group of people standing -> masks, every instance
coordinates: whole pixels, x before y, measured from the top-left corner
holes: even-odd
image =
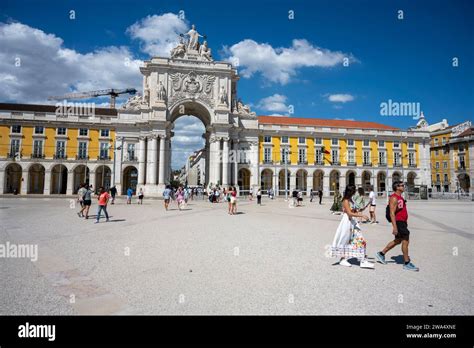
[[[368,211],[372,213],[370,218],[362,213],[363,209],[359,209],[354,199],[357,191],[355,185],[348,185],[345,189],[342,202],[343,212],[341,221],[336,231],[331,248],[331,256],[340,258],[339,264],[348,267],[352,266],[348,259],[358,259],[361,268],[367,268],[372,269],[376,266],[368,260],[366,251],[367,243],[366,239],[362,235],[358,219],[375,221],[375,198],[371,199],[369,193],[369,205],[374,208]],[[387,220],[391,222],[394,239],[381,251],[377,252],[375,256],[378,262],[386,265],[385,254],[397,245],[401,244],[404,262],[403,269],[413,271],[420,270],[411,261],[408,253],[409,237],[410,233],[407,226],[408,214],[406,206],[406,201],[403,197],[403,193],[405,189],[404,183],[400,181],[395,181],[392,186],[393,192],[389,199],[389,203],[387,207]]]
[[[81,185],[78,191],[77,201],[80,203],[81,208],[77,215],[86,219],[90,218],[89,217],[89,211],[92,204],[92,198],[94,195],[93,186],[86,184],[81,184]],[[99,223],[100,218],[103,211],[107,222],[109,222],[109,216],[107,210],[107,205],[111,196],[103,187],[100,187],[98,191],[97,197],[98,201],[98,208],[95,223]]]

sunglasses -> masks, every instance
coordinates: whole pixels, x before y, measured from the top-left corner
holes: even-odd
[[[399,184],[398,187],[404,187],[406,185],[404,184]]]

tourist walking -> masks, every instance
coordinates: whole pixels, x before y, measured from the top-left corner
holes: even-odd
[[[141,188],[139,189],[138,198],[138,204],[143,204],[143,200],[144,196],[143,189]]]
[[[232,214],[232,207],[231,200],[232,194],[231,196],[232,191],[232,187],[229,187],[226,193],[225,199],[228,203],[228,214]]]
[[[373,186],[370,187],[369,200],[369,206],[370,220],[371,224],[378,224],[378,222],[376,219],[376,194],[375,194]]]
[[[401,248],[403,255],[404,264],[403,269],[413,271],[419,271],[419,268],[412,263],[409,254],[409,240],[410,232],[407,225],[408,215],[406,205],[406,201],[402,195],[405,189],[404,183],[400,181],[395,181],[392,186],[394,192],[390,197],[387,209],[389,210],[387,218],[392,225],[392,233],[395,237],[393,241],[389,242],[385,248],[381,251],[376,253],[376,257],[379,262],[386,265],[385,257],[386,253],[397,245],[401,244]]]
[[[132,187],[128,188],[127,193],[127,204],[131,204],[133,193],[134,193],[132,188],[130,188]]]
[[[77,200],[79,203],[81,207],[80,211],[76,214],[80,217],[83,217],[84,205],[83,200],[84,202],[84,195],[87,190],[85,187],[85,184],[81,184],[79,189],[77,193]]]
[[[111,200],[111,204],[114,204],[116,195],[117,194],[117,190],[115,186],[114,184],[114,186],[110,188]]]
[[[303,195],[302,191],[299,190],[297,193],[297,206],[301,206],[303,201]]]
[[[260,205],[261,205],[262,192],[260,187],[258,187],[256,197],[257,195],[257,204]]]
[[[319,201],[320,206],[322,203],[323,192],[320,188],[318,191]]]
[[[295,188],[292,192],[293,206],[297,207],[295,206],[297,206],[298,196],[298,192]]]
[[[107,210],[107,204],[110,197],[109,193],[102,187],[99,188],[98,204],[98,208],[97,215],[95,223],[99,223],[99,222],[102,210],[103,211],[106,218],[106,222],[110,221],[109,220],[109,216]]]
[[[92,186],[87,187],[87,184],[85,188],[86,189],[84,194],[83,197],[83,207],[80,212],[81,215],[85,217],[85,219],[88,219],[89,215],[89,212],[92,201],[92,195],[93,193]]]
[[[168,210],[168,209],[171,197],[172,192],[171,191],[170,185],[166,185],[165,190],[163,191],[164,205],[167,212]]]
[[[312,188],[310,191],[310,202],[312,202],[314,197],[314,192]]]
[[[363,188],[359,187],[353,197],[354,204],[355,206],[356,212],[362,213],[367,207],[368,203],[366,204],[364,199],[365,193]],[[359,217],[358,220],[359,222],[363,223],[367,222],[363,218]]]
[[[182,206],[184,203],[184,192],[182,187],[180,186],[179,186],[176,192],[176,202],[177,200],[178,209],[181,210]]]
[[[237,213],[237,191],[236,187],[232,187],[231,195],[230,199],[231,205],[231,214],[234,215]]]
[[[348,267],[353,266],[347,259],[356,258],[360,261],[360,268],[374,268],[374,264],[368,261],[366,257],[366,241],[360,232],[360,228],[355,218],[358,217],[362,217],[368,220],[368,217],[356,212],[352,198],[356,191],[355,185],[348,185],[345,190],[342,202],[343,210],[342,218],[333,240],[331,251],[331,256],[336,257],[340,257],[340,265]]]

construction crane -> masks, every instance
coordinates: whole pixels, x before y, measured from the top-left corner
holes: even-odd
[[[133,88],[128,88],[126,89],[110,89],[100,90],[85,92],[70,93],[62,96],[52,96],[48,97],[48,100],[55,100],[78,99],[82,99],[95,97],[107,95],[110,95],[110,108],[115,108],[115,101],[118,96],[122,94],[129,94],[133,95],[137,93],[137,90]]]

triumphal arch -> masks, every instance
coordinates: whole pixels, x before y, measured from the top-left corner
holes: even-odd
[[[231,63],[213,60],[211,50],[193,25],[190,31],[180,35],[178,45],[170,51],[170,57],[153,57],[144,63],[140,70],[143,76],[143,93],[133,97],[119,110],[116,131],[116,156],[122,160],[115,162],[115,172],[123,173],[127,166],[137,166],[137,189],[142,187],[148,196],[158,196],[171,178],[171,139],[173,135],[174,122],[181,116],[191,115],[200,119],[205,127],[205,185],[228,185],[253,187],[258,184],[258,123],[256,114],[240,100],[237,91],[239,77],[236,70]],[[122,158],[129,144],[133,144],[137,154],[136,158]],[[120,177],[116,177],[115,184],[121,192],[123,183]]]

